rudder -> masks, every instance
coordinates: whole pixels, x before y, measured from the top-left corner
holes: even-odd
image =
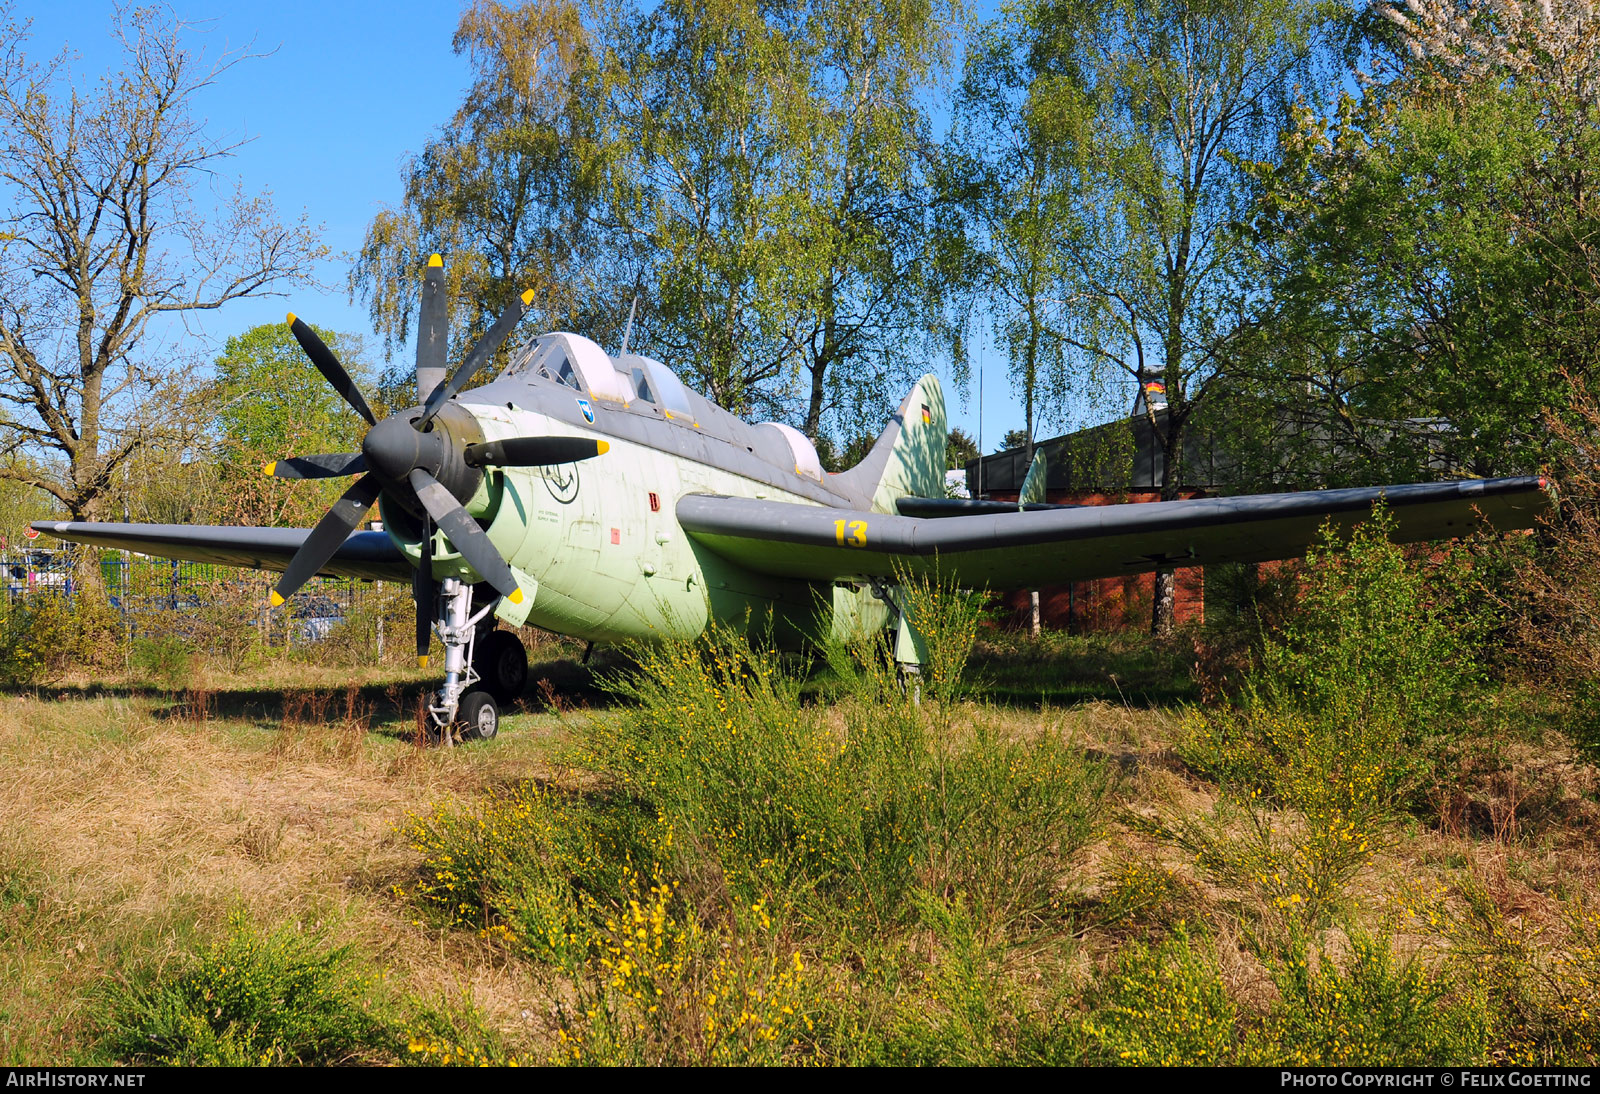
[[[926,374],[913,387],[866,457],[855,467],[834,477],[830,485],[855,497],[862,508],[875,512],[895,513],[897,499],[906,496],[944,498],[948,428],[942,387],[936,375]]]

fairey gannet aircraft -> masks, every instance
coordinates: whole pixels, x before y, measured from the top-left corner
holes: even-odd
[[[786,424],[745,422],[686,388],[663,363],[626,351],[614,359],[588,338],[548,333],[518,354],[499,377],[467,392],[462,390],[525,312],[531,293],[512,303],[445,382],[445,311],[440,258],[427,268],[418,336],[418,405],[377,420],[348,374],[308,325],[290,316],[292,332],[320,371],[371,427],[359,453],[284,458],[264,470],[283,479],[361,475],[313,530],[38,521],[33,527],[58,538],[167,557],[282,571],[271,601],[277,607],[316,574],[411,582],[417,606],[417,652],[424,665],[432,631],[443,643],[445,678],[429,709],[442,736],[491,737],[498,729],[498,705],[521,693],[527,656],[513,633],[495,630],[496,618],[591,640],[697,636],[711,621],[762,620],[779,639],[858,634],[894,624],[898,659],[915,666],[921,643],[896,584],[902,575],[939,575],[968,587],[1023,589],[1176,566],[1300,556],[1327,520],[1352,526],[1383,495],[1395,519],[1397,540],[1458,536],[1485,520],[1498,529],[1528,528],[1548,504],[1543,478],[1530,477],[1089,507],[943,501],[947,418],[937,377],[918,380],[864,461],[846,473],[824,474],[811,441]],[[380,506],[383,531],[355,531],[374,501]]]

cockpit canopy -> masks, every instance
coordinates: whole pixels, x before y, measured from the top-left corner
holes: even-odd
[[[636,354],[626,354],[614,360],[595,342],[570,332],[555,332],[541,336],[508,366],[505,376],[534,375],[558,383],[594,399],[642,409],[643,403],[698,429],[704,424],[711,434],[744,447],[761,458],[779,466],[792,466],[795,473],[820,483],[824,475],[814,446],[801,432],[781,423],[762,423],[752,428],[694,396],[664,363]]]
[[[567,332],[555,332],[540,337],[509,366],[504,375],[532,374],[541,376],[598,399],[627,405],[637,400],[657,406],[668,413],[693,420],[695,416],[687,388],[663,363],[640,355],[630,354],[614,361],[592,340]]]
[[[597,399],[626,404],[634,397],[628,377],[616,371],[609,356],[594,341],[565,331],[543,335],[507,368],[505,375],[530,374],[542,376]]]

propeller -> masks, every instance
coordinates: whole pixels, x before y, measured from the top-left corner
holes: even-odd
[[[509,566],[500,555],[487,536],[454,495],[422,468],[414,468],[409,475],[409,481],[428,513],[466,561],[499,592],[515,604],[521,604],[522,594],[519,585]]]
[[[432,570],[432,549],[433,527],[430,516],[424,515],[419,565],[413,576],[413,592],[416,614],[416,650],[419,667],[426,668],[432,628],[432,612],[434,596],[434,580]]]
[[[319,522],[292,558],[271,596],[271,606],[279,606],[323,568],[358,525],[383,488],[376,474],[368,473],[346,490]]]
[[[307,455],[276,460],[262,468],[267,475],[287,479],[318,479],[360,474],[305,539],[270,596],[273,607],[283,603],[329,563],[380,495],[386,494],[407,508],[423,511],[419,567],[412,581],[417,613],[417,652],[421,665],[427,662],[434,592],[432,536],[436,527],[484,580],[513,603],[521,604],[523,595],[511,568],[463,504],[481,467],[549,466],[592,458],[609,450],[606,441],[569,437],[528,437],[464,444],[447,421],[434,425],[439,415],[504,341],[533,301],[531,290],[512,300],[445,383],[428,383],[429,376],[443,377],[446,327],[442,261],[435,255],[429,262],[425,277],[417,363],[419,398],[427,398],[419,416],[413,408],[378,421],[352,377],[313,329],[291,313],[288,318],[291,331],[314,365],[354,411],[370,424],[360,452]]]
[[[609,448],[608,442],[588,438],[551,436],[511,438],[468,445],[463,452],[463,458],[468,465],[476,467],[491,466],[509,467],[552,466],[586,460],[605,453]]]
[[[533,298],[533,290],[528,290],[510,304],[473,347],[443,388],[436,389],[428,398],[423,414],[416,424],[416,429],[424,431],[443,404],[453,398],[482,364],[488,360],[526,312]]]
[[[265,464],[262,471],[266,476],[287,479],[317,479],[339,477],[360,473],[368,469],[362,453],[338,453],[292,457]]]
[[[415,373],[417,382],[417,401],[423,404],[445,382],[448,341],[448,319],[442,258],[436,254],[429,257],[422,287],[417,334]]]
[[[376,425],[376,419],[357,386],[337,358],[310,326],[290,312],[287,317],[291,332],[316,367],[348,404],[370,425]]]

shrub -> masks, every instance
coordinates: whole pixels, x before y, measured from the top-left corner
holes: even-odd
[[[909,950],[875,955],[877,990],[894,1003],[877,1016],[865,1007],[833,1007],[830,1041],[842,1062],[857,1065],[959,1065],[1076,1064],[1081,1048],[1075,1029],[1064,1020],[1062,1003],[1071,990],[1070,978],[1061,978],[1050,992],[1025,991],[1007,965],[1007,940],[993,936],[968,902],[919,891],[914,898],[919,915],[919,937]]]
[[[901,574],[900,579],[907,614],[927,645],[927,659],[920,669],[930,697],[943,706],[955,701],[962,693],[966,666],[986,610],[986,599],[980,595],[959,590],[952,583],[937,576],[919,577]]]
[[[471,928],[505,942],[538,959],[573,968],[587,958],[605,909],[622,900],[636,868],[648,868],[664,850],[657,829],[624,801],[592,805],[544,790],[524,781],[465,808],[438,803],[427,815],[411,815],[400,832],[423,857],[414,896],[454,925]]]
[[[1525,914],[1519,896],[1499,879],[1491,882],[1478,875],[1466,877],[1451,894],[1442,887],[1431,893],[1410,892],[1402,899],[1407,925],[1421,927],[1445,942],[1458,979],[1484,999],[1484,1009],[1495,1020],[1495,1061],[1527,1066],[1593,1066],[1600,1053],[1600,914],[1583,894],[1561,909],[1557,921],[1545,923]]]
[[[243,915],[234,915],[227,934],[201,954],[192,956],[174,976],[159,972],[144,985],[123,988],[113,993],[111,1027],[103,1044],[117,1059],[134,1064],[203,1065],[329,1064],[391,1057],[397,1039],[375,1005],[372,982],[354,970],[349,947],[333,948],[288,926],[266,934],[254,929]]]
[[[822,992],[813,973],[777,926],[764,902],[735,907],[723,922],[710,928],[679,898],[675,886],[657,877],[646,883],[635,877],[636,891],[605,923],[588,976],[578,980],[575,1005],[560,1009],[560,1048],[553,1062],[613,1065],[752,1065],[817,1061],[814,1033]]]
[[[124,627],[116,612],[104,599],[85,593],[70,597],[54,590],[41,590],[8,602],[0,616],[0,686],[30,686],[53,679],[71,668],[121,668],[124,654]]]
[[[1375,851],[1387,819],[1427,784],[1450,739],[1464,727],[1471,688],[1479,677],[1473,655],[1475,619],[1464,603],[1471,581],[1457,557],[1426,567],[1410,562],[1387,538],[1393,522],[1379,506],[1343,548],[1330,532],[1307,556],[1299,609],[1276,635],[1267,636],[1237,706],[1187,711],[1178,748],[1190,766],[1218,780],[1237,800],[1237,808],[1224,805],[1210,823],[1188,823],[1167,832],[1199,857],[1201,864],[1228,879],[1258,889],[1268,907],[1324,924],[1338,907],[1344,885]]]
[[[1259,662],[1246,683],[1241,706],[1207,714],[1191,712],[1182,749],[1187,762],[1224,782],[1260,791],[1293,806],[1332,777],[1342,785],[1336,794],[1376,805],[1398,802],[1415,789],[1443,739],[1461,728],[1466,694],[1480,677],[1473,657],[1475,620],[1465,604],[1471,582],[1458,557],[1425,567],[1409,561],[1388,538],[1393,520],[1378,506],[1371,520],[1357,527],[1345,546],[1329,531],[1307,557],[1300,606],[1277,635],[1265,638]]]
[[[679,877],[704,874],[684,858],[702,859],[712,865],[717,880],[746,903],[784,893],[844,914],[860,926],[881,926],[906,919],[908,894],[918,885],[974,897],[988,916],[1000,921],[1036,909],[1050,898],[1054,879],[1088,841],[1108,787],[1104,769],[1053,736],[1017,742],[985,728],[960,733],[898,690],[889,669],[870,646],[831,653],[849,692],[835,714],[800,702],[801,677],[771,653],[753,650],[741,636],[713,629],[699,646],[684,644],[640,651],[640,673],[621,687],[635,707],[591,730],[584,758],[653,810],[673,834]]]
[[[1222,981],[1214,955],[1182,929],[1158,948],[1136,943],[1119,953],[1116,962],[1092,996],[1093,1012],[1081,1025],[1085,1039],[1083,1064],[1180,1066],[1231,1064],[1238,1056],[1237,1009]]]
[[[1600,610],[1600,403],[1588,381],[1564,374],[1570,388],[1570,403],[1546,412],[1545,423],[1556,446],[1565,456],[1559,475],[1559,508],[1543,521],[1531,549],[1513,555],[1518,584],[1505,599],[1520,648],[1516,651],[1531,663],[1542,691],[1563,695],[1571,707],[1564,729],[1590,758],[1600,757]]]
[[[133,639],[130,644],[129,661],[134,671],[150,681],[170,689],[177,689],[186,685],[190,680],[196,655],[188,644],[175,636],[168,635],[163,637],[143,637]]]
[[[1253,1050],[1262,1063],[1308,1066],[1358,1065],[1381,1067],[1468,1065],[1484,1062],[1490,1032],[1480,1000],[1452,997],[1448,983],[1430,976],[1416,959],[1396,960],[1388,941],[1353,931],[1349,933],[1349,953],[1341,964],[1322,951],[1313,961],[1305,944],[1294,945],[1269,964],[1281,998],[1267,1018]]]

